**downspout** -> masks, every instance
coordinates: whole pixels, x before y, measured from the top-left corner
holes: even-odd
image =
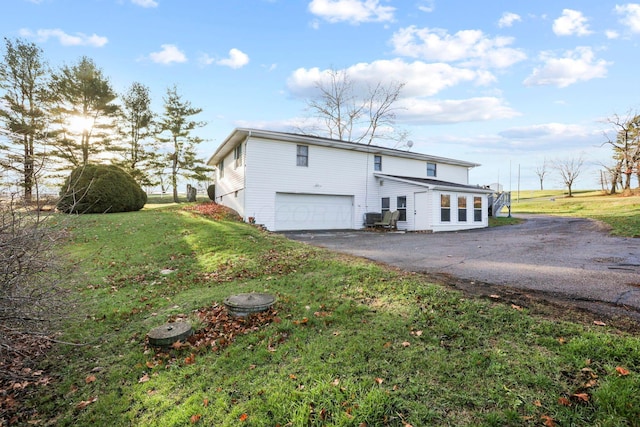
[[[244,142],[245,142],[245,146],[243,151],[245,158],[243,164],[244,172],[243,170],[244,179],[243,177],[244,183],[243,200],[242,202],[244,207],[245,215],[244,221],[248,223],[248,215],[246,202],[247,198],[246,192],[247,194],[247,161],[248,157],[247,153],[248,141],[251,136],[251,130],[249,130],[248,135]],[[255,218],[255,211],[252,216]]]

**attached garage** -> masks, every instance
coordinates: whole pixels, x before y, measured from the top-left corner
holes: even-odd
[[[275,208],[275,230],[279,231],[290,230],[312,230],[335,229],[353,229],[354,207],[354,197],[347,195],[324,195],[310,194],[276,193]]]

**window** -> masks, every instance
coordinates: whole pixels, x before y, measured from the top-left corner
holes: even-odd
[[[397,199],[397,209],[399,213],[398,221],[406,221],[406,210],[407,206],[406,201],[407,200],[406,196],[398,196]]]
[[[223,178],[224,176],[224,160],[221,160],[218,165],[219,177],[219,178]]]
[[[474,221],[479,222],[483,221],[482,220],[482,198],[480,197],[474,197]]]
[[[301,166],[308,167],[308,146],[302,145],[297,145],[297,166]]]
[[[237,169],[237,167],[242,165],[242,144],[240,144],[234,148],[234,154],[235,166]]]
[[[450,211],[451,207],[450,202],[451,204],[451,196],[449,195],[442,194],[441,197],[441,222],[450,222],[451,220],[451,215]]]
[[[381,211],[384,216],[384,214],[385,212],[390,210],[390,199],[389,197],[385,197],[381,199]]]
[[[427,176],[430,177],[436,177],[437,175],[437,165],[434,163],[429,163],[428,161],[427,166]]]
[[[375,155],[374,158],[374,171],[382,171],[382,157],[379,155]]]
[[[467,200],[466,196],[459,196],[458,199],[458,221],[461,222],[466,222],[467,220]]]

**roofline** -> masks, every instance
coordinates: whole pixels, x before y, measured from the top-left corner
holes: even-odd
[[[323,146],[375,154],[381,154],[404,158],[416,159],[471,168],[480,166],[481,164],[449,158],[441,157],[372,145],[363,144],[313,136],[249,128],[236,128],[220,145],[213,154],[207,161],[207,165],[214,166],[231,151],[231,149],[240,142],[245,140],[250,137],[254,137],[300,143],[311,145]]]
[[[494,193],[494,190],[485,188],[478,186],[457,184],[444,181],[439,181],[442,183],[428,183],[417,181],[418,178],[406,177],[400,177],[391,175],[387,175],[379,173],[374,173],[374,177],[381,179],[388,179],[391,181],[406,183],[434,190],[459,191],[464,190],[472,191],[478,193],[483,193],[490,194]],[[437,179],[432,181],[438,181]]]

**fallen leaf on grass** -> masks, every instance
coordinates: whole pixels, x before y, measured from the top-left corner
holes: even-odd
[[[139,381],[137,382],[142,383],[149,381],[150,379],[148,374],[144,374],[139,380]]]
[[[411,345],[410,342],[406,341],[404,341],[403,343],[402,341],[402,346],[405,347],[405,348],[410,346]]]
[[[202,416],[201,414],[195,414],[190,417],[190,422],[193,424],[195,424],[199,422]]]
[[[203,398],[203,405],[204,407],[208,407],[209,403],[209,401],[206,397],[204,400]]]
[[[603,322],[598,320],[593,321],[593,324],[599,326],[606,326],[606,323]]]
[[[97,397],[93,397],[88,400],[83,401],[79,402],[76,406],[76,409],[83,409],[87,407],[89,405],[97,401],[98,398]]]
[[[519,311],[521,311],[524,309],[520,306],[515,304],[511,304],[511,306],[514,310],[515,309]]]
[[[384,380],[383,379],[378,377],[379,378],[375,378],[375,382],[378,384],[382,384]]]
[[[588,402],[590,398],[588,394],[586,393],[577,393],[572,395],[572,397],[574,397],[578,400],[584,402]]]
[[[194,364],[195,362],[195,355],[196,354],[192,353],[187,357],[186,357],[184,361],[186,365]]]
[[[248,416],[246,413],[244,413],[240,415],[239,420],[243,422],[247,420]]]
[[[555,427],[556,425],[555,420],[551,417],[547,415],[543,415],[542,414],[541,419],[545,422],[543,423],[545,427]]]
[[[558,404],[562,405],[563,406],[567,406],[567,407],[571,406],[571,404],[570,400],[565,397],[561,397],[559,398],[558,399]]]
[[[620,366],[618,366],[615,368],[619,375],[624,376],[625,376],[629,375],[630,371]]]
[[[88,384],[93,382],[96,381],[96,377],[94,375],[90,375],[85,378],[85,383]]]

